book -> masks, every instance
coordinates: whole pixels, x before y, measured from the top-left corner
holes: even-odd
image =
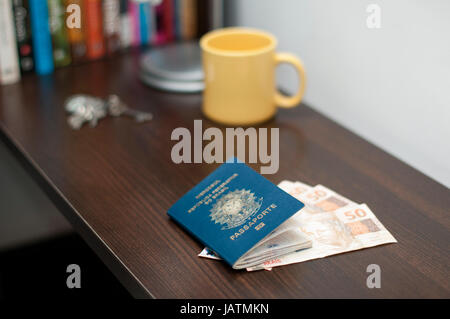
[[[145,46],[151,43],[151,24],[152,26],[150,11],[151,13],[151,4],[149,0],[141,0],[138,4],[139,27],[140,40],[140,44]]]
[[[167,42],[172,41],[175,37],[173,19],[174,21],[174,15],[173,0],[164,0],[162,1],[163,13],[162,21],[163,25],[163,29],[165,34],[165,41]]]
[[[31,28],[30,21],[28,2],[24,0],[12,0],[13,8],[14,20],[15,28],[15,32],[18,50],[19,59],[19,63],[22,73],[33,71],[34,65],[32,46]]]
[[[154,39],[154,43],[158,45],[166,43],[174,39],[173,16],[173,5],[172,0],[162,0],[157,4],[153,6],[154,10],[156,27]]]
[[[181,0],[173,0],[173,17],[174,35],[175,39],[180,40],[182,39],[182,35],[181,30],[182,30],[181,19]]]
[[[211,7],[209,15],[210,20],[209,21],[209,30],[217,29],[218,28],[222,28],[224,25],[224,5],[223,0],[211,0]]]
[[[17,46],[14,28],[12,5],[11,0],[0,0],[0,84],[10,84],[19,81],[20,77],[20,70],[18,57]]]
[[[197,32],[196,37],[200,37],[206,33],[210,30],[210,21],[211,3],[212,5],[211,0],[197,0]]]
[[[223,0],[198,0],[197,6],[198,24],[197,32],[197,36],[200,37],[211,30],[223,27],[224,23],[224,5]]]
[[[102,5],[102,0],[84,0],[84,16],[86,24],[86,32],[87,58],[92,60],[93,59],[97,59],[103,57],[105,54],[105,44],[103,30]]]
[[[155,20],[155,30],[154,34],[153,43],[156,45],[163,44],[165,41],[165,33],[163,29],[163,9],[162,0],[158,3],[153,5],[152,7],[154,12]]]
[[[128,2],[128,6],[130,18],[131,26],[131,43],[133,47],[135,47],[139,46],[141,42],[139,18],[139,3],[135,0],[129,0]]]
[[[131,46],[132,40],[131,17],[130,13],[129,8],[128,0],[120,0],[120,39],[121,47],[123,48],[127,48]]]
[[[112,54],[117,51],[118,51],[121,46],[120,37],[120,29],[121,25],[120,16],[120,4],[119,0],[103,0],[103,27],[106,49],[107,54]]]
[[[180,29],[180,35],[183,40],[190,40],[194,38],[197,34],[197,29],[198,25],[197,20],[197,0],[179,0],[181,1],[179,9]]]
[[[71,63],[70,46],[67,32],[65,22],[66,18],[65,11],[65,0],[48,0],[50,32],[52,39],[53,56],[54,62],[55,67],[61,67],[69,65]]]
[[[154,44],[155,42],[156,22],[156,15],[154,7],[156,2],[161,0],[152,0],[150,1],[149,12],[149,21],[150,19],[149,28],[150,40],[150,44]]]
[[[67,10],[71,10],[71,5],[75,5],[79,9],[80,17],[80,21],[70,21],[71,25],[67,27],[67,34],[70,47],[70,51],[73,64],[77,64],[86,60],[87,48],[86,44],[85,27],[85,21],[81,14],[83,11],[83,0],[66,0],[65,4],[67,9]],[[68,11],[66,13],[66,20],[68,24],[70,19],[69,15],[76,12]],[[79,26],[76,25],[76,22],[79,22]],[[78,18],[75,15],[74,19]],[[74,24],[72,27],[72,23]]]
[[[36,73],[41,74],[47,74],[52,73],[54,69],[53,54],[52,41],[50,31],[48,6],[46,0],[29,0],[30,13],[32,40],[34,56],[35,68]]]
[[[283,226],[292,216],[300,211],[305,205],[301,202],[278,187],[256,172],[245,164],[233,158],[218,168],[182,197],[168,211],[168,215],[204,244],[211,249],[235,269],[240,269],[260,264],[266,260],[301,249],[311,248],[311,241],[301,234],[300,230],[291,229],[298,232],[297,236],[285,236],[291,228]],[[270,246],[278,236],[282,236],[285,244],[281,250]]]

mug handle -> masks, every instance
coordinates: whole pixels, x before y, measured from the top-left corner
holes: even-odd
[[[276,90],[275,97],[275,103],[280,107],[287,108],[291,108],[297,106],[301,100],[304,94],[306,83],[306,76],[302,61],[295,56],[289,53],[275,53],[275,61],[276,65],[283,63],[288,63],[292,65],[296,69],[299,76],[299,86],[298,90],[296,94],[292,96],[287,96],[283,94]]]

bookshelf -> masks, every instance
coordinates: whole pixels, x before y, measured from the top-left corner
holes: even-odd
[[[223,26],[223,0],[20,0],[0,0],[0,85],[15,83],[28,73],[49,74],[62,67],[111,57],[132,48],[149,48],[179,41],[186,41],[198,38],[209,30]]]

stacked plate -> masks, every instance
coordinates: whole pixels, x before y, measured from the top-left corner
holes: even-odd
[[[204,89],[204,78],[201,61],[201,51],[198,42],[178,42],[159,47],[155,47],[151,49],[142,57],[141,62],[140,78],[146,84],[152,87],[163,90],[173,92],[179,92],[188,93],[199,92]]]

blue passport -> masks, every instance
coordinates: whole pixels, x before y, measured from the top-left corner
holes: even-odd
[[[223,259],[234,268],[246,268],[236,266],[242,257],[276,229],[280,225],[304,207],[304,204],[281,189],[243,163],[234,158],[223,164],[175,203],[168,211],[168,215],[209,248],[213,250]]]

